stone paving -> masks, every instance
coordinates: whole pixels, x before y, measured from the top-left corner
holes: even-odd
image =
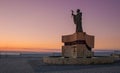
[[[15,59],[17,58],[3,58],[5,59],[0,59],[0,73],[34,73],[33,69],[32,68],[29,63],[28,63],[26,59],[20,58]]]
[[[120,62],[112,64],[94,65],[49,65],[45,64],[42,62],[42,58],[0,58],[0,73],[120,73]]]

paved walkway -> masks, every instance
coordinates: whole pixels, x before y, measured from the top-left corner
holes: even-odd
[[[3,58],[5,59],[0,59],[0,73],[34,73],[32,68],[29,63],[28,63],[26,59],[22,59],[16,58],[18,59],[12,58]]]
[[[0,58],[0,73],[120,73],[120,62],[118,63],[111,64],[99,65],[48,65],[43,63],[41,58]]]

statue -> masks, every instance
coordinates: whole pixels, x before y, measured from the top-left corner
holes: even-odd
[[[72,9],[72,14],[74,22],[75,25],[76,23],[76,32],[83,32],[82,25],[82,12],[80,12],[80,9],[77,9],[76,13],[78,14],[75,15],[73,10]]]

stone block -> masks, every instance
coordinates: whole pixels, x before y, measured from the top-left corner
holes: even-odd
[[[76,44],[78,45],[66,46],[62,46],[62,56],[65,57],[74,58],[87,57],[92,57],[93,56],[93,52],[88,50],[85,44]]]
[[[89,47],[94,48],[94,36],[90,35],[87,35],[86,33],[85,41],[86,39],[86,43]]]
[[[63,43],[68,42],[72,42],[77,41],[80,40],[78,41],[83,41],[83,39],[90,48],[94,48],[94,36],[86,34],[85,32],[78,32],[76,33],[75,33],[71,35],[66,35],[62,36],[62,41]]]
[[[78,40],[85,40],[85,32],[80,32],[82,33],[79,32],[77,33],[75,33],[70,35],[66,35],[62,36],[62,42],[72,42]]]

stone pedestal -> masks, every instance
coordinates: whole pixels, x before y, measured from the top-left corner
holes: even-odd
[[[107,56],[109,57],[104,56],[98,57],[93,55],[92,48],[94,48],[94,36],[88,35],[84,32],[78,32],[70,35],[66,35],[62,36],[62,41],[64,44],[62,47],[62,56],[55,56],[43,57],[43,62],[47,64],[78,64],[76,65],[81,64],[103,64],[112,63],[116,61],[120,60],[120,58],[115,56]]]
[[[62,41],[64,44],[64,46],[62,46],[62,56],[64,57],[73,58],[77,58],[92,57],[93,55],[92,48],[94,48],[94,36],[88,35],[84,32],[79,32],[75,33],[71,35],[66,35],[62,36]]]

